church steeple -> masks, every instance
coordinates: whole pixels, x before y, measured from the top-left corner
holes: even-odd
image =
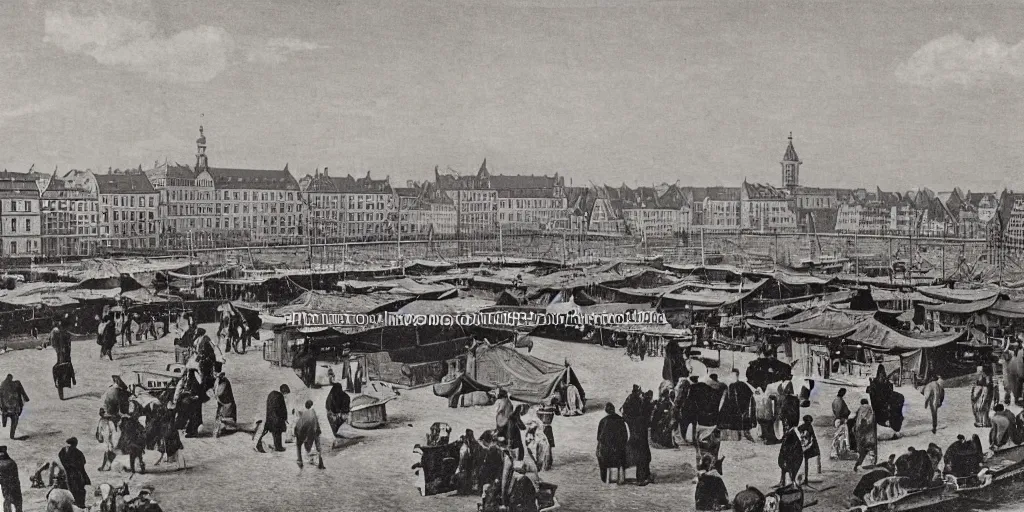
[[[782,186],[785,188],[795,188],[799,186],[799,173],[801,162],[797,154],[793,145],[793,137],[791,131],[788,140],[788,146],[781,162],[782,168]]]
[[[207,146],[206,139],[204,133],[204,129],[202,125],[200,125],[199,130],[200,135],[196,142],[197,144],[197,148],[195,172],[198,173],[208,169],[208,165],[206,152]]]

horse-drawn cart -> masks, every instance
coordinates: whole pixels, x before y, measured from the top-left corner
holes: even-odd
[[[178,382],[184,375],[185,367],[177,364],[169,364],[164,371],[154,370],[133,370],[136,376],[136,382],[131,385],[131,391],[133,395],[138,396],[144,393],[160,398],[169,395],[173,395]]]

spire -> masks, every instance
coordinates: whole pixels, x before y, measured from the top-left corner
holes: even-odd
[[[782,161],[789,162],[801,162],[797,154],[793,145],[793,137],[791,131],[788,138],[788,146]]]

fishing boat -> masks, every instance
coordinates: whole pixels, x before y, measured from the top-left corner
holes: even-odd
[[[998,497],[991,493],[996,484],[1007,482],[1024,475],[1024,444],[1003,449],[995,452],[984,463],[986,467],[979,476],[982,481],[981,485],[968,486],[957,490],[957,494],[971,500],[982,501],[994,501]]]
[[[895,496],[876,499],[872,496],[866,496],[864,505],[851,508],[846,512],[906,512],[931,509],[959,499],[960,495],[956,493],[955,485],[947,482],[942,482],[931,487],[914,490],[901,489]]]

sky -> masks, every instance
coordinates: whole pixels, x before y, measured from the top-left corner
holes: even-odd
[[[811,2],[588,0],[451,1],[89,0],[78,1],[10,0],[0,3],[0,167],[63,173],[73,168],[150,167],[158,160],[194,164],[198,125],[204,124],[211,166],[291,170],[298,177],[328,167],[331,174],[390,176],[393,184],[432,178],[434,167],[474,174],[485,157],[492,174],[563,174],[572,185],[678,183],[683,186],[738,185],[744,180],[780,184],[780,161],[790,132],[802,162],[801,184],[905,190],[925,186],[937,191],[1024,189],[1024,23],[1024,3],[967,1]]]

